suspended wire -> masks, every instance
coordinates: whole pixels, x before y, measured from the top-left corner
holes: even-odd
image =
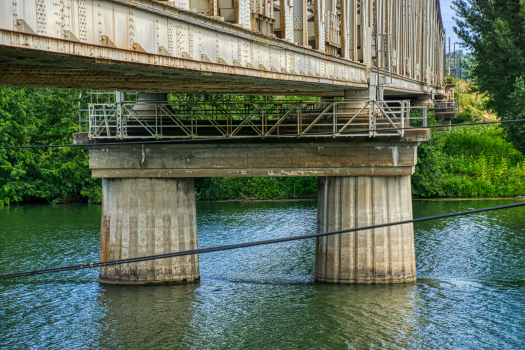
[[[202,139],[184,139],[162,140],[142,141],[120,142],[107,142],[83,144],[44,145],[20,146],[16,146],[0,147],[0,149],[21,149],[44,148],[82,147],[95,147],[116,145],[159,144],[181,143],[194,142],[222,141],[237,140],[245,140],[264,139],[313,136],[342,135],[349,135],[357,133],[393,131],[407,130],[424,129],[443,128],[465,126],[486,125],[525,122],[525,119],[520,119],[518,120],[512,120],[488,122],[470,123],[445,125],[425,126],[399,128],[395,128],[356,130],[337,132],[323,132],[303,134],[286,134],[276,135],[254,136],[226,137],[221,137]],[[381,137],[381,135],[376,136]]]
[[[368,230],[427,221],[454,217],[486,212],[513,208],[525,206],[525,202],[474,210],[428,217],[397,222],[369,226],[307,235],[289,237],[231,245],[178,252],[156,255],[126,259],[103,262],[98,262],[72,266],[24,272],[0,275],[0,279],[4,279],[66,271],[77,270],[91,268],[140,262],[168,258],[190,255],[230,250],[249,247],[279,243],[314,238],[329,236],[338,234]]]

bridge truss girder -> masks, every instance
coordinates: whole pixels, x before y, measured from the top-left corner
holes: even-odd
[[[375,65],[389,65],[395,78],[388,90],[401,92],[424,93],[441,90],[444,85],[444,34],[441,22],[438,0],[278,0],[184,0],[168,1],[146,0],[11,0],[0,4],[0,77],[6,84],[16,86],[35,86],[101,88],[135,91],[160,91],[146,81],[157,78],[164,91],[209,92],[235,92],[272,93],[264,87],[273,85],[276,94],[324,94],[340,97],[346,89],[367,88]],[[376,55],[375,36],[387,33],[393,52],[390,59]],[[107,82],[97,78],[97,71],[108,77]],[[59,81],[63,73],[69,81]],[[135,78],[132,88],[125,86]],[[73,73],[78,82],[68,76]]]
[[[101,139],[118,140],[133,139],[210,139],[255,137],[288,138],[300,138],[405,137],[405,128],[413,127],[412,122],[419,121],[420,125],[427,126],[427,107],[412,107],[409,101],[368,101],[347,99],[335,101],[321,101],[299,100],[261,102],[182,102],[152,101],[145,102],[129,101],[116,101],[108,103],[91,103],[88,110],[81,110],[79,121],[87,125],[88,138],[92,140]],[[412,114],[416,110],[421,110],[423,113]]]

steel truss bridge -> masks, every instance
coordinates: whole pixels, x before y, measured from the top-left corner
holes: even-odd
[[[305,137],[312,133],[329,132],[340,138],[349,130],[368,130],[354,135],[373,137],[382,134],[403,135],[403,126],[409,124],[414,106],[427,106],[446,116],[454,115],[453,93],[445,85],[445,35],[441,20],[439,0],[73,0],[11,0],[0,2],[0,84],[17,87],[40,87],[130,91],[150,93],[184,92],[189,93],[225,93],[290,96],[329,97],[332,103],[315,103],[310,100],[266,104],[226,104],[172,103],[156,100],[133,102],[120,98],[118,102],[90,106],[88,119],[90,138],[190,138],[231,137],[247,135],[301,134]],[[381,133],[380,128],[397,129]],[[343,96],[346,102],[332,100]]]
[[[386,95],[417,94],[443,94],[445,34],[442,25],[438,0],[181,0],[164,1],[144,0],[10,0],[0,2],[0,81],[2,85],[25,87],[80,88],[85,89],[157,92],[229,93],[322,96],[343,96],[347,90],[367,89],[378,81],[386,84]],[[381,77],[388,75],[391,79],[377,79],[378,69]]]

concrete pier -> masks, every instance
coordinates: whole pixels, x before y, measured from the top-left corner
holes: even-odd
[[[319,282],[356,284],[393,283],[415,281],[416,277],[413,224],[371,230],[347,233],[332,236],[317,238],[315,280]],[[318,232],[333,231],[412,219],[411,176],[375,176],[341,177],[319,177],[318,218]]]
[[[198,249],[194,178],[103,178],[103,195],[100,261],[107,261]],[[104,267],[100,267],[100,282],[115,284],[159,284],[193,282],[200,280],[198,255],[187,256]]]
[[[170,144],[134,144],[108,145],[101,143],[90,147],[90,167],[94,177],[103,178],[104,201],[103,205],[101,261],[197,249],[197,234],[195,212],[194,178],[217,176],[221,177],[284,176],[315,176],[319,177],[318,231],[322,232],[412,219],[411,186],[410,179],[417,163],[417,145],[429,139],[430,133],[426,130],[407,130],[404,137],[377,137],[372,141],[348,138],[343,139],[265,140],[247,142],[229,141]],[[317,246],[315,279],[320,282],[341,283],[391,283],[414,281],[416,276],[413,230],[412,224],[346,234],[318,239]],[[107,283],[136,284],[188,282],[199,280],[198,256],[190,256],[119,266],[101,268],[100,280]],[[76,142],[83,143],[81,135],[77,135]]]

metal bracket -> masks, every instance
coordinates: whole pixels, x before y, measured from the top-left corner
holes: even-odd
[[[14,30],[16,31],[23,32],[29,34],[36,34],[33,30],[27,23],[25,20],[21,19],[14,19]]]

